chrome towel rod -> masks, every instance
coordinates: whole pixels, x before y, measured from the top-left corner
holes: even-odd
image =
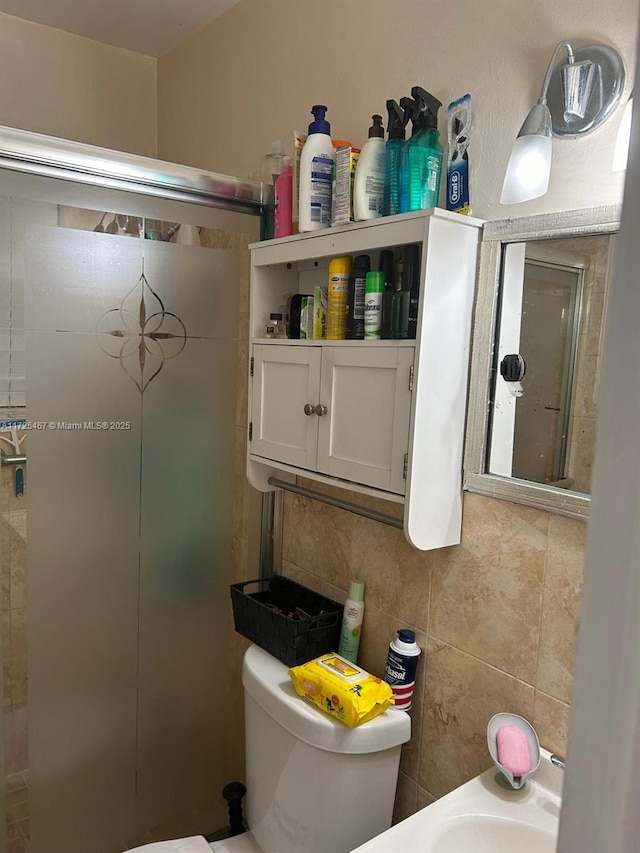
[[[2,451],[0,458],[0,466],[3,467],[11,465],[21,465],[26,464],[27,459],[26,455],[7,456]]]
[[[329,505],[344,510],[399,529],[403,529],[403,520],[386,514],[345,501],[324,495],[292,483],[280,480],[274,477],[270,477],[267,482],[273,486]]]

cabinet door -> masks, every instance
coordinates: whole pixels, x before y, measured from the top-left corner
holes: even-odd
[[[318,471],[334,476],[399,494],[405,493],[404,463],[408,445],[411,399],[409,384],[415,349],[406,347],[377,347],[373,342],[361,347],[327,347],[323,348],[320,401],[328,410],[319,418],[318,451]]]
[[[319,400],[321,350],[317,347],[270,345],[255,345],[253,349],[254,373],[252,384],[252,405],[251,420],[253,425],[250,453],[300,467],[315,469],[318,425],[319,419],[315,412],[307,416],[304,410],[306,403],[316,407]]]

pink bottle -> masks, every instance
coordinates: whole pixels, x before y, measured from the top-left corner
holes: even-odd
[[[282,169],[280,174],[275,181],[274,187],[275,201],[275,228],[274,235],[276,238],[288,236],[292,234],[293,177],[292,161],[290,156],[284,155]]]

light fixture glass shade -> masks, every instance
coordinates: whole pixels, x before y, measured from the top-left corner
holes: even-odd
[[[506,173],[502,190],[501,203],[506,204],[517,203],[536,198],[545,194],[548,188],[551,166],[552,144],[551,138],[540,135],[524,135],[517,138],[514,144]]]
[[[505,204],[518,203],[539,197],[547,192],[550,174],[552,150],[552,136],[551,115],[545,101],[541,99],[532,108],[523,123],[513,147],[502,188],[501,203]]]
[[[622,171],[627,168],[628,154],[630,142],[633,108],[633,96],[631,96],[625,106],[622,118],[619,127],[614,150],[612,166],[612,171]]]

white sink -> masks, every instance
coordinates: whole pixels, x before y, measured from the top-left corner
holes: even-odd
[[[563,777],[563,771],[550,763],[550,752],[541,749],[541,762],[539,768],[522,789],[513,791],[496,768],[492,768],[358,848],[356,853],[555,853],[557,840]]]

